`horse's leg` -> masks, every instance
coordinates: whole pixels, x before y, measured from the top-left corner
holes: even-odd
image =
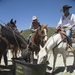
[[[55,69],[55,65],[57,57],[57,55],[54,51],[53,54],[54,58],[53,65],[53,72]]]
[[[0,63],[1,65],[1,61],[2,55],[0,55]]]
[[[18,47],[14,46],[12,51],[13,57],[13,58],[17,58],[17,48]]]
[[[13,49],[11,49],[12,56],[14,59],[14,53]]]
[[[13,48],[12,51],[13,58],[15,58],[15,54],[13,53],[15,53]]]
[[[17,58],[17,52],[18,48],[16,46],[14,49],[14,57]]]
[[[75,50],[73,53],[74,57],[73,66],[75,66]]]
[[[5,66],[9,65],[8,64],[7,55],[7,51],[3,54]]]
[[[20,52],[21,52],[20,48],[17,47],[16,50],[16,57],[20,57]]]
[[[15,58],[17,58],[17,51],[14,52]]]
[[[75,66],[75,51],[72,52],[74,57],[73,63],[74,68]],[[75,69],[72,71],[75,72]]]
[[[34,52],[31,52],[30,61],[30,63],[33,63],[34,56]]]
[[[64,72],[67,72],[66,60],[66,51],[64,51],[62,55],[63,56],[63,60],[65,67]]]

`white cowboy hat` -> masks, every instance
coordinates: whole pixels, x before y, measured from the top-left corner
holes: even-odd
[[[32,20],[36,20],[37,18],[38,17],[34,16],[33,15]]]

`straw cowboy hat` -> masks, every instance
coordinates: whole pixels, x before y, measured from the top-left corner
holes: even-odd
[[[38,17],[34,16],[33,15],[32,20],[36,20],[37,18]]]
[[[62,12],[66,10],[67,9],[72,8],[72,6],[66,5],[64,5],[60,11]]]

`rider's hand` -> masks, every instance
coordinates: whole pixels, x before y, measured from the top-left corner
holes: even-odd
[[[61,29],[61,28],[62,27],[58,26],[57,25],[56,30]]]
[[[59,27],[56,27],[56,31],[58,28]]]
[[[70,27],[69,25],[67,29],[69,29],[67,30],[72,29],[72,25],[70,25]]]

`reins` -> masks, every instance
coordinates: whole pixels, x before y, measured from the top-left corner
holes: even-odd
[[[21,49],[17,40],[14,32],[11,28],[10,26],[10,28],[13,33],[14,37],[19,49]]]

